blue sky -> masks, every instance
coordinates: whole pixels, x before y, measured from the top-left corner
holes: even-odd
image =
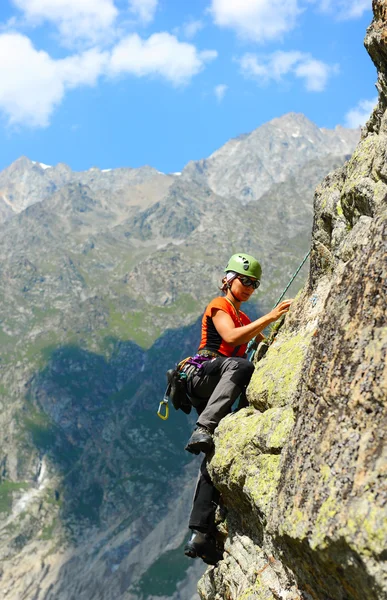
[[[302,112],[320,127],[355,126],[364,123],[376,101],[376,70],[363,46],[365,32],[372,19],[371,0],[2,0],[0,8],[0,170],[22,155],[50,165],[65,161],[72,169],[134,167],[149,164],[164,172],[179,172],[188,161],[206,157],[232,137],[251,131],[271,119],[291,111]]]

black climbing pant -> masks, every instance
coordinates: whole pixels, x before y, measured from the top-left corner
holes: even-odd
[[[214,521],[216,509],[219,503],[220,494],[213,484],[207,469],[207,457],[204,457],[200,467],[198,478],[193,500],[193,504],[189,522],[189,528],[197,530],[206,533],[215,534],[215,525]]]
[[[207,427],[212,433],[223,417],[230,412],[232,406],[236,399],[241,396],[238,408],[246,407],[245,391],[254,370],[253,364],[246,359],[237,357],[220,357],[205,363],[201,369],[189,380],[187,390],[199,415],[197,424]],[[206,533],[215,534],[214,520],[216,509],[219,503],[220,494],[213,484],[207,469],[207,456],[202,461],[193,500],[193,504],[188,527]]]

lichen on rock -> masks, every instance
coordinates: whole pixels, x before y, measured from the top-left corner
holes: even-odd
[[[222,452],[216,452],[211,462],[210,469],[217,487],[221,490],[227,506],[237,509],[244,507],[257,513],[259,522],[265,519],[265,514],[275,494],[280,474],[279,454],[294,424],[293,411],[291,407],[267,409],[264,413],[251,409],[244,409],[231,418],[225,418],[217,429],[216,439],[221,444]]]
[[[274,343],[253,374],[248,393],[251,404],[260,411],[277,406],[285,406],[295,394],[297,383],[297,372],[299,376],[312,333],[311,331],[303,331],[296,334],[284,332]]]

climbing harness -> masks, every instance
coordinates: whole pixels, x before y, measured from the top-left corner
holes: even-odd
[[[167,371],[167,376],[168,384],[162,401],[160,402],[157,414],[162,420],[167,420],[169,416],[169,399],[176,410],[182,409],[186,414],[190,414],[193,405],[191,399],[187,394],[186,387],[187,381],[202,367],[204,363],[220,355],[213,352],[205,350],[206,351],[199,351],[195,356],[185,358],[177,364],[175,369],[171,369]],[[165,414],[162,413],[165,406]]]

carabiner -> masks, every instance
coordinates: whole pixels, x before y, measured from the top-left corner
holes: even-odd
[[[157,415],[163,420],[167,420],[169,416],[169,411],[168,398],[165,398],[160,402],[158,412],[157,410]],[[164,415],[161,413],[163,405],[165,405],[165,415]]]

